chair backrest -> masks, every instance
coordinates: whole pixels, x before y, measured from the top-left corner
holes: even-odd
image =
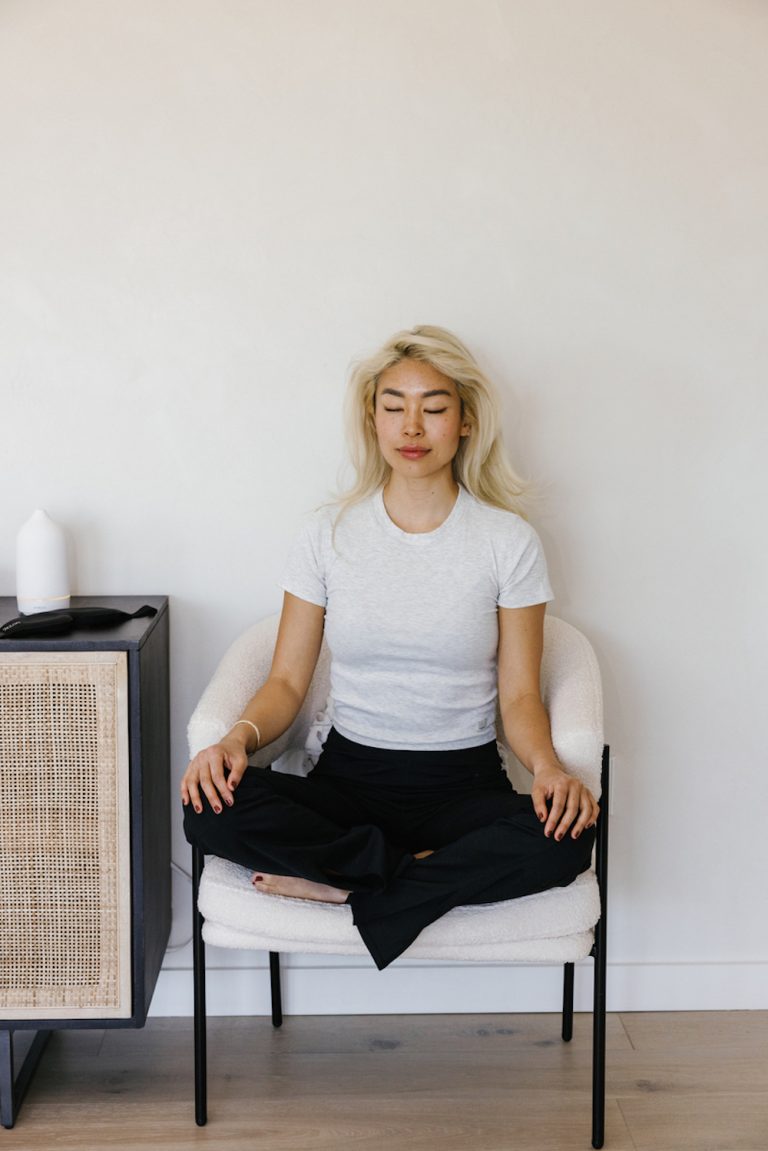
[[[599,669],[590,643],[575,627],[555,617],[546,616],[541,681],[543,699],[550,717],[554,747],[563,765],[599,795],[603,737],[602,696]],[[268,616],[241,635],[227,651],[193,713],[187,730],[191,755],[222,738],[242,712],[248,701],[268,677],[280,616]],[[280,738],[254,756],[252,762],[262,767],[290,750],[312,748],[327,727],[325,714],[329,693],[330,653],[324,640],[309,692],[295,721]],[[516,762],[508,749],[497,713],[497,729],[508,772],[519,790],[529,790],[531,776]]]

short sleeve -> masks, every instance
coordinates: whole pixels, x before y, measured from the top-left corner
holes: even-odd
[[[548,576],[546,561],[540,539],[534,529],[525,521],[518,518],[515,539],[509,538],[500,558],[498,606],[506,608],[523,607],[550,601],[554,598]]]
[[[327,601],[326,574],[323,559],[323,522],[317,514],[304,527],[295,540],[289,552],[280,583],[283,590],[297,597],[325,608]]]

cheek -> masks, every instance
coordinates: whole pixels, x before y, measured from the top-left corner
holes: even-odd
[[[451,443],[458,440],[461,427],[460,422],[456,421],[450,421],[441,428],[438,434],[439,438],[442,442]]]
[[[386,421],[376,418],[374,421],[374,428],[379,446],[383,448],[387,443],[391,441],[392,436],[392,432]]]

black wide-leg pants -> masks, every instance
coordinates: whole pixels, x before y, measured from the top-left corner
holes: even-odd
[[[495,743],[462,750],[421,752],[381,749],[354,743],[332,729],[316,766],[306,778],[250,767],[235,792],[235,803],[216,814],[206,800],[200,815],[187,805],[184,815],[186,839],[207,852],[269,874],[298,876],[347,890],[354,923],[379,970],[387,966],[413,942],[423,928],[455,906],[501,901],[568,884],[589,866],[595,831],[587,828],[576,841],[568,834],[560,841],[546,837],[528,796],[516,793],[502,768]],[[435,853],[418,861],[413,855],[427,849]]]

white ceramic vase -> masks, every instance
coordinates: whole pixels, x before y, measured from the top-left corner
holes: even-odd
[[[65,534],[61,526],[51,519],[43,509],[37,509],[19,531],[17,538],[16,561],[17,601],[19,614],[31,614],[70,607],[70,597]]]

